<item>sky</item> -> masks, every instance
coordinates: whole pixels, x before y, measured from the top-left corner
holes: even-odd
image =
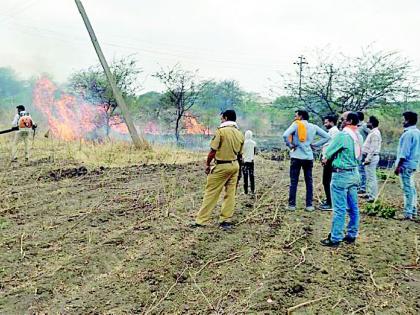
[[[269,97],[270,79],[276,81],[280,73],[293,72],[297,66],[293,64],[302,53],[310,64],[316,62],[315,52],[321,50],[328,53],[358,56],[368,45],[377,50],[398,51],[420,68],[420,48],[418,31],[420,27],[420,0],[229,0],[82,0],[107,60],[134,54],[142,70],[141,82],[145,91],[162,89],[161,85],[151,75],[163,67],[170,67],[178,63],[188,70],[199,70],[201,79],[236,79],[244,89]],[[0,67],[12,67],[23,78],[49,73],[57,82],[64,82],[72,72],[97,64],[98,60],[80,15],[73,0],[0,0]]]

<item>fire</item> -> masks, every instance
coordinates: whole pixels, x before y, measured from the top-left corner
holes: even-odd
[[[107,114],[104,107],[91,104],[86,102],[75,96],[61,92],[53,82],[44,76],[36,82],[33,93],[33,104],[46,118],[49,124],[50,132],[54,137],[66,140],[73,140],[85,138],[91,133],[97,129],[105,126]],[[114,116],[110,118],[109,123],[111,130],[123,134],[127,134],[128,130],[123,120],[118,116]]]
[[[210,130],[206,127],[199,123],[197,118],[191,114],[187,113],[184,119],[184,126],[186,130],[186,134],[210,134]]]

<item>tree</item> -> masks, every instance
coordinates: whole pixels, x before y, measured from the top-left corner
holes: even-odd
[[[165,92],[162,97],[162,103],[168,105],[173,111],[175,118],[175,128],[174,130],[177,143],[179,143],[180,138],[181,120],[186,114],[196,103],[200,91],[203,85],[198,79],[197,75],[197,71],[192,72],[182,69],[177,63],[173,68],[163,69],[153,75],[156,78],[165,86]]]
[[[105,115],[106,134],[109,135],[111,117],[114,115],[118,105],[102,68],[99,64],[85,70],[81,70],[72,74],[69,80],[69,88],[75,93],[81,96],[87,101],[93,104],[101,107]],[[140,89],[138,77],[143,71],[137,67],[137,62],[133,57],[129,56],[113,61],[109,67],[115,79],[117,85],[121,92],[123,97],[127,98],[135,96]]]
[[[411,63],[394,52],[374,52],[367,50],[359,57],[355,58],[345,57],[338,58],[335,63],[328,61],[328,56],[324,58],[313,67],[306,67],[302,77],[302,96],[300,101],[297,96],[298,92],[297,75],[285,79],[285,90],[310,112],[320,117],[329,112],[340,113],[347,111],[360,111],[380,105],[386,105],[403,99],[408,93],[412,98],[416,93],[414,88],[415,84]]]

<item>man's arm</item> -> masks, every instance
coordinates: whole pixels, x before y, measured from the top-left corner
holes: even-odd
[[[212,162],[214,158],[215,160],[216,150],[211,149],[209,153],[208,154],[206,162],[206,168],[205,173],[208,174],[210,173],[211,166],[211,162]]]
[[[400,174],[402,170],[402,166],[404,162],[409,156],[411,152],[411,147],[413,139],[413,138],[410,134],[406,134],[402,140],[401,146],[399,149],[399,160],[394,172],[397,176],[398,175]]]
[[[312,146],[318,148],[325,144],[326,143],[331,139],[330,135],[319,127],[317,126],[315,126],[316,130],[316,135],[317,135],[321,137],[321,139],[316,142],[312,144]]]
[[[326,160],[330,160],[334,155],[335,154],[343,148],[343,135],[341,134],[337,134],[337,136],[335,136],[327,148],[326,152],[325,153],[325,158]]]
[[[296,132],[297,128],[297,124],[296,123],[292,123],[289,127],[283,134],[283,138],[285,143],[287,147],[292,149],[292,148],[296,147],[289,141],[289,136]]]
[[[19,118],[20,118],[18,114],[16,114],[12,122],[12,127],[16,127],[18,126]]]

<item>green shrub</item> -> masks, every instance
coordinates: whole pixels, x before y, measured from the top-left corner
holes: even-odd
[[[378,202],[374,203],[367,204],[366,209],[366,214],[370,216],[374,216],[378,215],[380,217],[388,219],[388,218],[392,218],[394,217],[396,213],[396,209],[384,203],[377,201]]]

